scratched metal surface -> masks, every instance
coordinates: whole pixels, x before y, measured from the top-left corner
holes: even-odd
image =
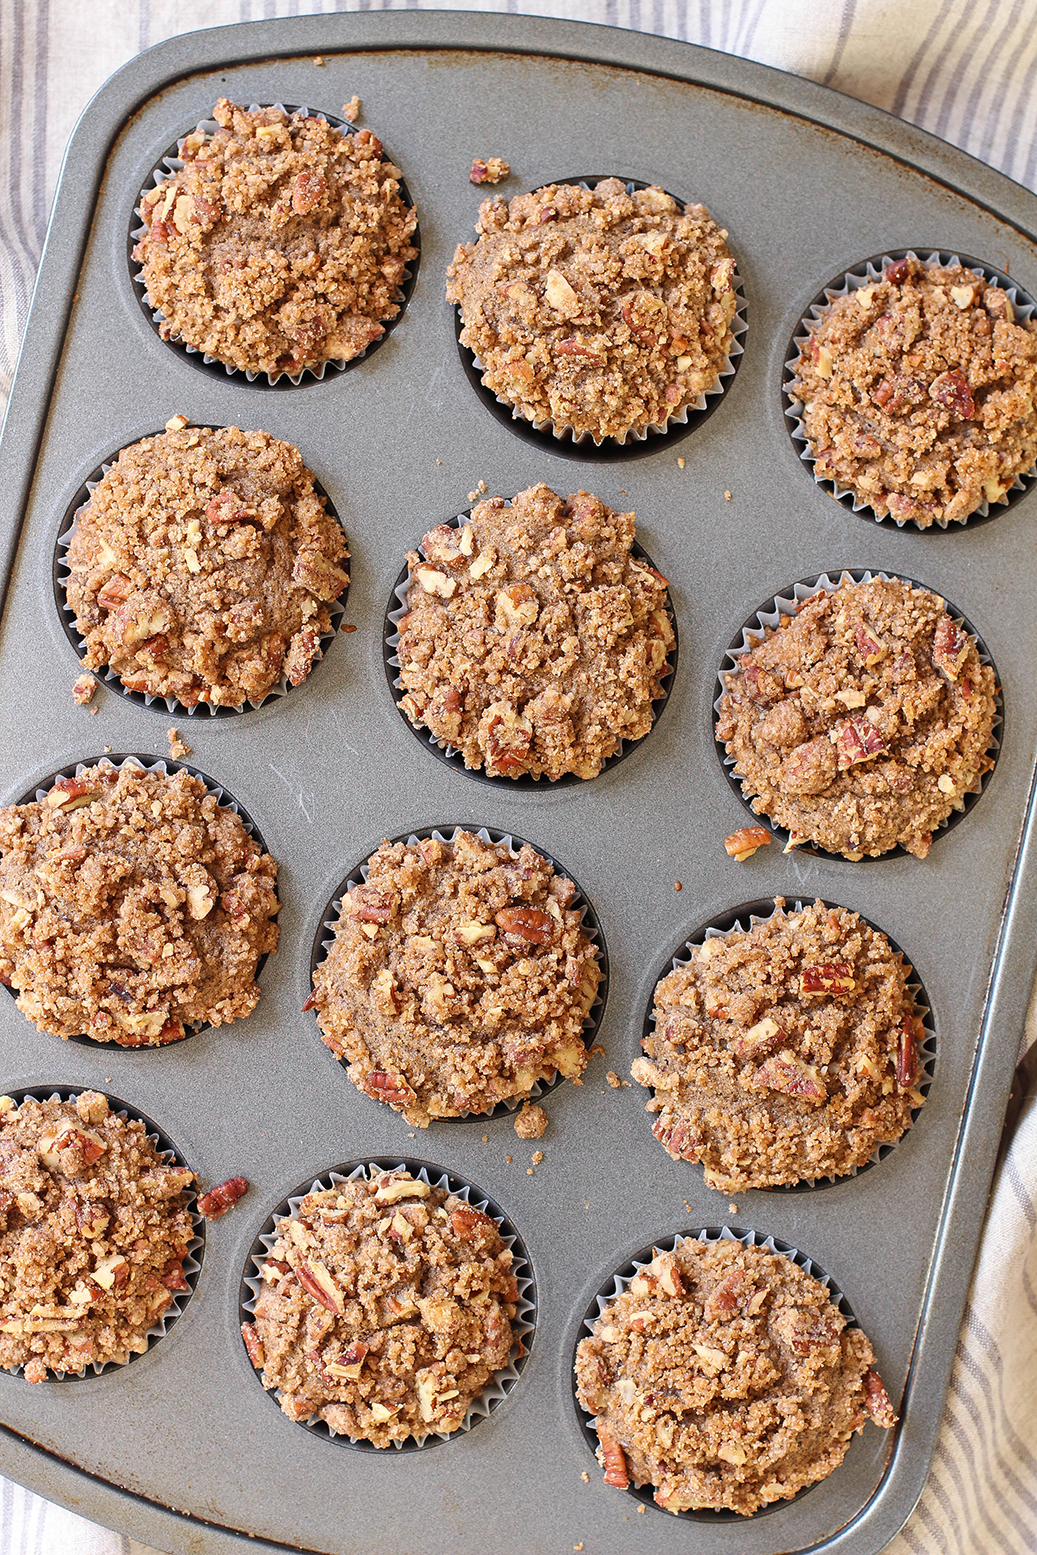
[[[826,280],[865,255],[910,243],[983,255],[1037,292],[1033,197],[918,133],[806,83],[666,41],[523,18],[392,13],[261,24],[180,38],[137,61],[101,92],[74,141],[3,445],[3,537],[15,552],[0,632],[1,796],[11,799],[64,764],[103,752],[165,753],[168,718],[100,691],[96,718],[71,702],[76,660],[56,618],[49,577],[56,526],[85,472],[179,410],[198,422],[261,426],[300,445],[351,536],[353,636],[340,636],[302,689],[242,718],[176,720],[198,766],[245,804],[281,865],[281,948],[264,969],[262,1004],[251,1019],[155,1053],[96,1051],[39,1034],[1,998],[2,1088],[45,1082],[105,1086],[154,1116],[205,1180],[246,1173],[252,1192],[210,1235],[197,1292],[169,1337],[128,1369],[67,1387],[0,1376],[0,1468],[88,1515],[176,1551],[234,1550],[244,1537],[347,1555],[569,1549],[762,1555],[777,1548],[877,1552],[903,1521],[920,1489],[934,1438],[1032,972],[1034,933],[1028,817],[1036,727],[1031,685],[1037,630],[1027,591],[1035,494],[976,531],[924,536],[863,522],[816,489],[789,440],[780,409],[781,360],[800,311]],[[303,1013],[312,940],[331,889],[383,836],[458,821],[516,830],[567,863],[595,906],[610,949],[612,985],[596,1058],[583,1085],[556,1091],[536,1175],[508,1120],[443,1124],[421,1133],[353,1091]],[[885,1162],[859,1180],[804,1194],[739,1194],[737,1213],[651,1140],[639,1088],[609,1089],[603,1069],[629,1072],[653,984],[682,935],[742,902],[773,894],[823,896],[861,911],[906,948],[930,995],[940,1045],[934,1086],[917,1126]],[[672,582],[682,655],[671,699],[651,737],[617,768],[587,786],[531,794],[469,781],[432,758],[403,725],[385,685],[379,628],[406,545],[462,507],[478,481],[509,494],[539,479],[637,509],[639,539]],[[727,1524],[675,1521],[603,1486],[573,1411],[569,1367],[581,1313],[608,1272],[653,1239],[727,1220],[797,1245],[833,1274],[869,1335],[904,1421],[893,1440],[870,1426],[829,1481],[763,1519]],[[470,234],[479,196],[466,179],[471,155],[506,154],[521,188],[587,170],[645,179],[705,203],[730,230],[749,302],[745,360],[717,412],[679,446],[630,463],[582,464],[528,447],[478,404],[457,355],[442,275],[456,242]],[[798,578],[843,566],[903,571],[953,598],[983,633],[1006,688],[1002,758],[981,803],[929,856],[856,865],[762,852],[744,867],[727,860],[720,838],[745,821],[713,750],[711,704],[716,667],[736,628],[762,601]],[[292,1426],[262,1394],[236,1334],[238,1283],[255,1231],[298,1182],[348,1160],[397,1152],[438,1164],[492,1193],[526,1240],[540,1303],[534,1352],[511,1396],[468,1436],[420,1453],[365,1455]],[[205,115],[218,95],[336,108],[352,93],[403,169],[421,219],[422,267],[405,317],[369,363],[290,393],[203,375],[163,346],[142,317],[130,285],[125,243],[136,193],[165,146]],[[501,103],[523,103],[502,128]]]

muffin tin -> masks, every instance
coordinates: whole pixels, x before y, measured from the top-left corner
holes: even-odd
[[[66,164],[4,436],[3,555],[7,580],[0,651],[4,800],[101,748],[165,757],[164,723],[102,686],[88,710],[71,699],[76,667],[53,598],[52,557],[62,515],[101,459],[182,411],[197,423],[262,427],[300,446],[351,537],[346,635],[303,686],[240,719],[170,718],[193,749],[189,760],[247,807],[280,864],[281,948],[266,966],[254,1016],[146,1056],[59,1043],[0,1000],[4,1090],[40,1085],[111,1090],[173,1137],[207,1186],[241,1172],[252,1189],[210,1232],[196,1291],[165,1341],[129,1366],[64,1389],[0,1374],[0,1469],[44,1494],[164,1550],[210,1552],[266,1547],[388,1555],[562,1550],[745,1555],[811,1548],[870,1555],[886,1546],[917,1500],[934,1445],[1037,954],[1037,898],[1032,805],[1037,637],[1028,573],[1037,496],[1023,491],[990,522],[931,535],[861,522],[816,485],[788,435],[780,387],[790,339],[825,282],[865,256],[906,248],[977,255],[1037,295],[1037,200],[1004,178],[906,125],[807,82],[661,38],[526,17],[376,12],[247,24],[173,39],[126,65],[86,111]],[[506,1117],[419,1132],[354,1092],[304,1014],[312,947],[336,884],[383,839],[446,819],[521,835],[568,864],[597,911],[610,953],[610,997],[584,1083],[549,1095],[547,1136],[526,1144]],[[627,1076],[660,963],[696,926],[773,895],[823,898],[857,910],[909,949],[932,1011],[940,1058],[926,1105],[902,1143],[873,1169],[819,1191],[719,1196],[651,1140],[640,1087],[611,1088],[604,1070]],[[638,518],[638,537],[668,580],[681,638],[681,660],[650,736],[591,784],[532,789],[464,782],[405,728],[385,680],[383,611],[413,538],[463,505],[479,482],[508,496],[540,479],[565,493],[580,485]],[[572,1400],[571,1358],[592,1298],[634,1249],[724,1222],[797,1248],[831,1275],[870,1338],[902,1423],[894,1434],[867,1427],[831,1478],[761,1519],[676,1520],[603,1485]],[[747,297],[746,351],[714,410],[683,439],[655,438],[641,458],[585,461],[530,444],[481,405],[459,362],[443,275],[457,242],[469,239],[483,193],[467,181],[473,154],[510,161],[509,196],[580,167],[605,167],[703,202],[729,232]],[[977,624],[1005,686],[1000,757],[980,799],[924,861],[895,856],[863,866],[769,848],[739,866],[722,847],[745,813],[716,760],[712,709],[717,669],[741,624],[775,586],[846,567],[922,577]],[[257,1385],[238,1333],[240,1286],[256,1236],[297,1184],[326,1176],[339,1162],[423,1156],[492,1197],[523,1239],[537,1288],[537,1340],[513,1389],[477,1428],[426,1453],[349,1452],[283,1419]],[[125,251],[140,191],[167,148],[217,100],[305,102],[332,114],[354,93],[401,167],[421,220],[422,261],[406,311],[376,353],[293,394],[200,371],[157,338],[135,295]]]

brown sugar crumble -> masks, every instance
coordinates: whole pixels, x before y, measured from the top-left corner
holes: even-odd
[[[507,162],[497,157],[491,157],[485,160],[479,159],[473,159],[470,174],[470,182],[477,185],[486,183],[495,185],[502,181],[510,175],[511,169]]]
[[[191,748],[184,742],[176,727],[171,727],[166,730],[170,757],[177,760],[185,759],[191,753]]]
[[[519,1290],[497,1221],[453,1194],[395,1170],[371,1180],[351,1180],[303,1197],[296,1214],[279,1222],[277,1238],[261,1268],[263,1282],[252,1321],[241,1330],[252,1365],[261,1370],[264,1388],[278,1390],[281,1409],[293,1420],[322,1419],[332,1431],[386,1448],[411,1436],[457,1431],[470,1405],[509,1361]]]
[[[736,311],[735,266],[722,231],[701,204],[682,207],[658,186],[628,193],[623,181],[611,177],[589,190],[576,184],[551,185],[513,199],[490,198],[480,206],[476,243],[460,244],[448,269],[447,300],[459,306],[463,324],[461,339],[483,366],[483,383],[529,421],[622,441],[630,430],[662,424],[715,385],[733,341],[730,325]]]
[[[663,695],[668,656],[675,643],[664,577],[631,554],[635,530],[634,513],[615,513],[596,497],[582,491],[565,499],[541,483],[508,500],[498,496],[479,504],[460,527],[441,525],[422,537],[422,553],[408,552],[411,582],[398,631],[402,710],[414,725],[425,725],[437,739],[461,751],[466,766],[496,776],[594,777],[625,740],[640,740],[652,726],[654,701]]]
[[[527,843],[514,857],[506,843],[491,843],[460,830],[450,843],[429,838],[413,844],[384,842],[368,862],[367,881],[345,893],[332,949],[314,973],[313,1003],[324,1043],[348,1065],[348,1076],[362,1092],[389,1105],[414,1126],[426,1127],[431,1118],[488,1112],[501,1102],[526,1097],[537,1082],[555,1076],[578,1077],[589,1059],[581,1034],[601,979],[594,948],[573,905],[576,887]],[[516,1118],[516,1130],[539,1125],[538,1107]]]
[[[247,833],[241,818],[184,769],[171,776],[126,766],[85,768],[76,778],[59,778],[44,800],[0,809],[0,979],[18,991],[17,1005],[39,1029],[64,1038],[81,1035],[130,1047],[170,1043],[185,1036],[185,1023],[205,1021],[216,1027],[250,1014],[260,998],[254,974],[260,957],[277,949],[275,863]]]
[[[320,640],[332,630],[329,608],[349,582],[342,563],[348,554],[342,530],[314,489],[313,478],[296,447],[261,431],[181,427],[124,448],[78,514],[68,553],[67,598],[86,646],[84,661],[92,670],[108,665],[128,690],[177,699],[184,707],[205,703],[238,707],[261,699],[283,680],[298,686],[321,653]]]
[[[747,1515],[827,1476],[841,1463],[854,1432],[862,1430],[869,1417],[884,1429],[896,1423],[892,1407],[876,1370],[872,1346],[860,1328],[849,1327],[824,1286],[786,1257],[728,1240],[710,1244],[687,1240],[673,1252],[658,1253],[607,1306],[577,1350],[578,1402],[595,1417],[605,1484],[617,1487],[654,1485],[656,1504],[672,1513],[694,1508],[725,1508]]]
[[[355,124],[360,115],[362,106],[361,101],[358,95],[354,94],[349,101],[342,105],[342,113],[345,120],[351,124]]]
[[[1030,469],[1037,458],[1037,321],[1016,322],[1011,301],[1004,289],[961,266],[941,267],[905,257],[886,266],[882,278],[836,299],[824,311],[796,365],[790,392],[803,403],[803,424],[815,462],[815,475],[847,485],[879,515],[926,526],[964,520],[985,502],[1000,501],[1017,476]]]
[[[880,855],[899,844],[919,858],[927,856],[934,833],[994,764],[989,752],[996,709],[994,671],[980,660],[975,640],[947,614],[943,598],[903,581],[875,578],[867,582],[844,581],[831,593],[821,591],[763,635],[722,677],[725,685],[716,728],[753,809],[791,831],[793,846],[808,840],[851,859]]]
[[[211,136],[200,130],[187,136],[179,152],[184,167],[142,194],[142,213],[148,229],[132,252],[141,264],[150,304],[162,314],[161,335],[180,340],[234,368],[274,376],[354,358],[384,333],[383,323],[399,313],[398,294],[407,265],[418,253],[410,242],[417,218],[400,197],[400,170],[383,159],[382,143],[368,130],[344,133],[320,118],[266,106],[249,112],[222,98],[212,111],[218,127]]]
[[[907,984],[913,971],[885,937],[847,909],[825,907],[822,902],[788,914],[780,897],[772,917],[748,929],[708,939],[656,986],[653,1025],[630,1072],[638,1083],[655,1090],[646,1110],[659,1114],[651,1131],[673,1158],[703,1163],[706,1185],[728,1192],[846,1174],[866,1164],[879,1144],[899,1140],[924,1100],[919,1088],[924,1027]]]
[[[79,705],[84,706],[90,702],[97,688],[97,683],[93,676],[84,674],[76,679],[73,686],[73,698]]]
[[[159,1325],[178,1292],[189,1290],[182,1268],[194,1232],[186,1201],[194,1174],[167,1162],[154,1148],[141,1121],[112,1114],[105,1096],[87,1090],[71,1101],[0,1098],[0,1368],[24,1367],[25,1380],[39,1384],[50,1371],[81,1373],[88,1364],[126,1363],[131,1355],[148,1349],[148,1333]]]
[[[543,1108],[526,1102],[515,1116],[514,1127],[516,1133],[521,1139],[531,1140],[543,1137],[548,1127],[548,1117]]]

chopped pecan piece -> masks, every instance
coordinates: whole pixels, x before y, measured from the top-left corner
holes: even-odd
[[[972,420],[975,414],[974,399],[968,382],[960,372],[950,371],[938,376],[929,387],[929,397],[959,418],[965,420]]]
[[[251,1364],[256,1368],[262,1368],[265,1362],[265,1354],[262,1342],[254,1325],[245,1321],[241,1326],[241,1333]]]
[[[340,1314],[344,1311],[345,1303],[343,1294],[332,1278],[324,1264],[318,1261],[311,1264],[303,1261],[295,1269],[296,1277],[305,1290],[320,1304],[333,1313]]]
[[[855,641],[858,653],[865,666],[869,668],[886,656],[889,650],[888,645],[884,643],[878,638],[865,626],[861,625],[856,628]]]
[[[231,1178],[212,1188],[198,1199],[197,1208],[206,1220],[215,1220],[220,1218],[242,1197],[249,1187],[247,1179],[240,1175]]]
[[[785,1035],[779,1024],[769,1016],[758,1022],[741,1036],[735,1039],[731,1045],[732,1050],[739,1059],[756,1062],[779,1047]]]
[[[600,1447],[601,1459],[604,1470],[604,1483],[622,1489],[628,1488],[630,1481],[624,1451],[616,1439],[600,1424],[597,1429]]]
[[[898,1043],[896,1072],[898,1088],[902,1091],[911,1090],[917,1082],[920,1071],[918,1048],[914,1033],[914,1022],[912,1017],[904,1017]]]
[[[827,1098],[827,1093],[823,1082],[816,1069],[797,1057],[788,1049],[765,1060],[748,1082],[750,1089],[759,1090],[773,1090],[814,1102],[824,1102]]]
[[[495,913],[495,922],[501,930],[506,944],[514,946],[524,944],[549,944],[554,934],[554,920],[550,914],[539,909],[516,907],[509,907]]]
[[[897,1419],[887,1392],[877,1372],[871,1368],[864,1375],[865,1409],[877,1425],[886,1429],[892,1428]]]
[[[843,771],[853,766],[873,759],[887,749],[887,745],[873,724],[866,718],[848,720],[838,727],[836,745],[838,770]]]
[[[385,925],[391,921],[397,905],[397,899],[391,894],[382,892],[373,887],[363,885],[355,888],[351,895],[351,904],[352,910],[361,922]]]
[[[399,1073],[377,1070],[373,1070],[365,1077],[362,1088],[369,1097],[384,1102],[397,1111],[414,1104],[415,1093],[405,1079]]]
[[[799,985],[801,993],[849,992],[855,988],[855,981],[852,975],[852,967],[847,963],[840,962],[803,966]]]
[[[952,680],[956,680],[967,655],[969,643],[968,635],[946,614],[942,614],[936,628],[933,641],[932,658],[934,665]]]
[[[479,1231],[491,1230],[495,1232],[499,1229],[496,1222],[483,1212],[466,1205],[455,1208],[451,1213],[449,1219],[451,1228],[461,1240],[469,1240]]]
[[[486,746],[487,764],[493,771],[507,773],[523,766],[532,742],[532,726],[529,720],[521,715],[512,707],[504,707],[489,719]]]
[[[769,830],[763,827],[741,828],[725,838],[724,843],[727,854],[740,862],[747,860],[761,847],[769,845],[773,839]]]
[[[133,590],[133,585],[130,579],[123,573],[115,573],[107,581],[99,591],[96,597],[98,605],[107,610],[112,610],[129,598]]]
[[[604,366],[607,358],[571,338],[554,343],[554,349],[559,354],[588,359],[596,364]]]

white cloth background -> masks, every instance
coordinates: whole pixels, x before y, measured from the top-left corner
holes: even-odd
[[[1037,188],[1037,5],[1034,0],[498,0],[448,0],[444,8],[556,16],[651,31],[752,58],[813,79],[893,112],[972,153],[1032,189]],[[1031,1555],[1037,1548],[1037,1101],[1031,1065],[1028,1089],[1012,1140],[998,1171],[933,1468],[920,1504],[886,1555]],[[328,0],[0,0],[0,406],[6,400],[64,147],[83,105],[115,69],[139,51],[172,35],[208,26],[277,16],[396,7]],[[149,1555],[142,1545],[77,1518],[0,1479],[0,1555]],[[1030,1041],[1037,1035],[1031,1010]]]

